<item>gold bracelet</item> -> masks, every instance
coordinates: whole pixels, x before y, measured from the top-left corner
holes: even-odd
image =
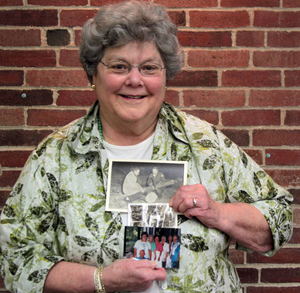
[[[102,288],[102,292],[105,292],[106,293],[106,292],[103,280],[103,269],[105,268],[101,267],[100,272],[100,280]]]
[[[103,281],[103,267],[99,267],[95,269],[94,275],[94,279],[95,293],[106,293]]]

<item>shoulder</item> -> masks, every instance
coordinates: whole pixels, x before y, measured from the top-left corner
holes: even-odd
[[[183,135],[187,136],[189,141],[194,140],[199,140],[204,136],[209,137],[212,139],[218,139],[218,131],[215,126],[210,123],[182,110],[177,109],[173,106],[169,104],[164,103],[162,107],[162,111],[161,112],[163,117],[167,120],[169,124],[173,125],[173,129],[181,131]]]

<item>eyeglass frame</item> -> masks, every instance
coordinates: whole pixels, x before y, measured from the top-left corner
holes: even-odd
[[[118,61],[112,61],[107,64],[106,64],[101,60],[98,62],[102,64],[105,66],[110,70],[109,65],[112,62],[118,62],[123,63],[128,65],[128,72],[126,73],[114,73],[113,71],[113,74],[120,75],[124,75],[124,76],[130,73],[133,67],[139,68],[138,69],[141,75],[143,75],[145,77],[152,77],[152,75],[144,75],[141,71],[141,66],[147,63],[147,62],[144,63],[140,65],[132,65],[125,61],[120,60]],[[157,63],[153,63],[153,64],[158,66],[161,69],[158,71],[163,71],[161,70],[166,69],[166,67],[162,67],[161,65]]]

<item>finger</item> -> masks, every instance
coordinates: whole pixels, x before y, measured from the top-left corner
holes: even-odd
[[[173,196],[169,202],[169,204],[177,213],[178,209],[178,206],[182,200],[183,195],[181,190],[183,187],[182,185],[176,192],[174,196]]]
[[[155,269],[157,265],[158,264],[154,261],[146,260],[139,260],[137,263],[137,268],[144,268]],[[134,259],[133,261],[135,261]]]
[[[157,268],[155,271],[155,279],[153,280],[162,281],[166,279],[166,272],[164,268]]]
[[[194,203],[194,198],[186,198],[182,201],[181,202],[178,207],[178,211],[181,213],[185,213],[187,210],[195,208]]]

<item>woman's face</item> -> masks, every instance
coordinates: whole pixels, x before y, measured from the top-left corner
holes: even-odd
[[[93,77],[93,81],[96,87],[96,92],[100,105],[100,110],[101,120],[104,120],[111,125],[124,122],[142,122],[150,125],[155,122],[165,95],[166,75],[166,70],[162,69],[157,76],[148,77],[142,76],[137,67],[133,67],[129,73],[125,75],[117,75],[113,73],[105,66],[100,62],[97,67],[97,74]],[[131,65],[140,65],[146,62],[156,63],[164,67],[160,54],[155,44],[147,42],[141,43],[135,42],[131,42],[119,48],[106,48],[104,55],[101,61],[106,64],[113,61],[124,61]]]

